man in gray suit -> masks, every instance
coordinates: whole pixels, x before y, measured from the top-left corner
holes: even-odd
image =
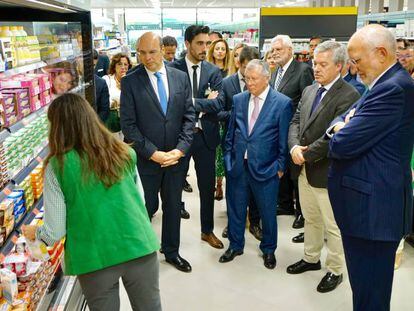
[[[346,49],[341,44],[333,41],[326,41],[315,48],[314,69],[316,83],[306,88],[290,126],[288,142],[292,159],[298,169],[291,172],[293,177],[299,177],[299,189],[301,205],[305,220],[305,228],[304,255],[303,259],[287,268],[287,272],[291,274],[298,274],[308,271],[321,269],[320,258],[325,236],[327,240],[327,255],[326,264],[328,272],[322,279],[317,288],[318,292],[328,292],[334,290],[342,281],[342,274],[344,263],[343,247],[339,229],[335,221],[332,208],[328,197],[327,184],[329,161],[327,157],[329,141],[325,139],[325,133],[331,121],[343,113],[353,104],[357,101],[360,96],[358,92],[341,78],[341,72],[346,60]]]
[[[275,61],[279,67],[273,75],[270,83],[273,88],[292,99],[292,112],[295,113],[298,103],[301,98],[303,90],[308,86],[312,84],[314,79],[311,67],[305,63],[301,63],[294,59],[293,54],[293,44],[290,37],[286,35],[279,35],[272,39],[272,48]],[[304,222],[300,206],[298,193],[297,180],[291,178],[290,172],[293,165],[291,162],[286,172],[280,182],[280,186],[278,202],[278,215],[294,214],[294,206],[293,199],[295,193],[296,208],[295,210],[296,218],[293,224],[293,228],[298,229],[303,227]],[[293,242],[303,242],[303,235],[294,238]]]

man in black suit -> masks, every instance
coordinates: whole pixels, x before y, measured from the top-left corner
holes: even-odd
[[[246,46],[241,50],[239,58],[240,62],[240,68],[236,73],[224,79],[223,83],[224,110],[218,114],[220,120],[225,122],[223,141],[227,130],[233,104],[233,96],[247,90],[247,88],[244,77],[244,73],[248,63],[254,59],[259,59],[260,57],[258,50],[253,47]],[[260,215],[252,195],[249,204],[248,215],[250,224],[249,231],[257,240],[262,240],[262,230],[260,226]],[[227,237],[227,226],[223,232],[223,237]]]
[[[275,61],[279,66],[278,70],[274,72],[271,83],[274,89],[291,98],[293,105],[292,110],[294,114],[301,98],[303,90],[308,86],[312,84],[314,79],[312,69],[307,64],[296,61],[293,57],[293,45],[289,36],[285,35],[279,35],[272,39],[272,45]],[[290,169],[294,164],[291,162],[285,174],[281,179],[279,193],[279,203],[278,215],[286,214],[290,215],[295,213],[296,217],[292,228],[303,228],[304,224],[303,216],[301,212],[297,179],[292,180],[290,174]],[[303,242],[303,233],[297,237],[295,237],[294,242]],[[295,194],[296,208],[294,213],[294,196]]]
[[[97,113],[102,122],[104,123],[107,119],[109,115],[110,109],[109,92],[107,84],[104,79],[96,75],[94,75],[95,91],[95,101],[96,105]]]
[[[307,62],[307,63],[313,70],[314,62],[314,51],[319,44],[322,43],[322,37],[318,36],[314,36],[310,38],[309,45],[309,59]]]
[[[216,149],[220,141],[217,113],[223,110],[222,101],[218,95],[222,90],[222,77],[219,68],[205,61],[207,50],[207,43],[209,40],[209,29],[207,26],[193,25],[187,28],[185,32],[185,43],[187,50],[187,54],[184,58],[169,64],[173,67],[185,72],[191,84],[193,101],[196,114],[196,124],[194,130],[194,140],[190,150],[186,157],[188,166],[191,155],[193,157],[197,178],[197,182],[200,194],[201,232],[201,239],[210,245],[215,248],[224,248],[223,243],[213,234],[214,224],[214,203],[215,181],[215,163]]]
[[[167,261],[181,271],[190,273],[191,265],[179,255],[180,233],[180,202],[182,187],[182,182],[185,175],[187,164],[184,157],[189,151],[193,138],[193,131],[195,114],[191,98],[191,87],[185,74],[176,69],[165,66],[163,62],[162,47],[162,38],[151,32],[147,32],[140,39],[137,51],[141,64],[138,68],[123,78],[121,82],[121,126],[126,142],[132,143],[138,157],[137,165],[144,190],[146,205],[150,219],[158,209],[158,194],[160,193],[162,201],[162,249]]]
[[[166,36],[162,38],[164,48],[163,52],[164,60],[168,62],[172,62],[176,60],[175,53],[176,55],[176,50],[178,45],[177,41],[174,37],[170,36]]]
[[[291,170],[292,178],[299,178],[299,191],[302,210],[305,217],[305,228],[304,255],[303,259],[291,265],[287,269],[288,274],[298,274],[308,271],[321,269],[321,251],[326,237],[327,254],[326,265],[328,271],[317,287],[318,292],[328,292],[334,290],[342,281],[342,276],[344,265],[344,256],[340,232],[335,220],[329,199],[327,187],[329,161],[327,157],[329,140],[325,139],[324,135],[331,122],[339,115],[343,114],[360,97],[357,91],[341,78],[341,72],[346,62],[346,48],[339,43],[332,41],[325,41],[315,49],[314,70],[316,82],[305,89],[297,110],[291,122],[288,142],[290,153],[297,169]]]

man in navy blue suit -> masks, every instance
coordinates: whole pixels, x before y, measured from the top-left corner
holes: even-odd
[[[266,62],[258,60],[252,60],[247,66],[245,73],[245,80],[249,91],[234,96],[234,102],[224,146],[224,157],[228,187],[226,196],[229,221],[229,237],[230,245],[226,252],[221,256],[219,261],[223,263],[231,261],[237,256],[243,254],[244,242],[244,232],[247,210],[247,206],[252,195],[258,207],[262,221],[263,237],[260,246],[262,252],[265,268],[274,269],[276,265],[275,252],[277,245],[276,201],[278,196],[279,180],[285,172],[288,153],[287,140],[290,120],[292,116],[291,101],[288,97],[276,91],[269,86],[270,70]]]
[[[215,163],[216,149],[220,142],[219,125],[217,117],[217,113],[223,110],[221,96],[218,96],[222,89],[222,77],[219,68],[210,63],[205,60],[207,53],[207,44],[209,40],[209,27],[198,25],[190,25],[185,32],[185,42],[187,50],[186,56],[168,65],[184,72],[188,78],[191,86],[193,102],[196,115],[196,123],[194,129],[194,140],[189,151],[186,155],[187,166],[191,156],[194,160],[198,186],[200,194],[201,239],[207,242],[212,247],[220,249],[224,247],[222,242],[214,235],[214,203],[215,181]]]
[[[369,91],[342,116],[334,120],[327,132],[328,136],[332,136],[329,146],[329,154],[332,162],[329,174],[328,185],[329,194],[336,220],[341,231],[346,261],[353,294],[354,311],[385,311],[390,309],[390,303],[394,270],[395,255],[400,239],[410,230],[412,218],[412,192],[410,162],[414,139],[414,83],[409,75],[396,60],[396,45],[394,36],[385,28],[379,25],[368,25],[355,33],[349,41],[348,52],[364,84],[368,85]]]

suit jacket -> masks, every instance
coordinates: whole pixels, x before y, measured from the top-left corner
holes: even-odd
[[[200,81],[198,87],[198,92],[197,96],[194,100],[194,106],[197,117],[200,112],[204,112],[203,116],[200,118],[199,122],[201,122],[203,136],[207,146],[212,150],[216,148],[220,142],[219,127],[217,113],[223,110],[222,95],[222,76],[219,68],[205,61],[201,62],[201,68]],[[187,79],[191,85],[186,63],[185,58],[183,58],[167,65],[187,73]],[[219,96],[215,99],[209,99],[205,98],[205,92],[210,85],[211,90],[219,91]]]
[[[356,109],[355,115],[344,128],[334,135],[329,144],[329,156],[333,159],[328,178],[328,189],[336,220],[342,234],[371,240],[390,241],[400,241],[403,235],[409,232],[412,220],[412,192],[410,162],[414,139],[414,83],[412,79],[399,63],[395,63],[378,81],[371,90],[351,107]],[[345,119],[346,113],[332,122],[332,124]]]
[[[95,89],[95,96],[97,111],[97,113],[103,123],[104,122],[106,121],[109,115],[110,109],[110,102],[109,97],[110,99],[109,90],[107,84],[104,79],[103,79],[96,75],[94,75]]]
[[[354,76],[349,73],[349,74],[344,77],[343,79],[355,88],[360,94],[361,95],[363,95],[366,89],[366,87],[363,83],[359,82],[356,78],[356,75]]]
[[[222,95],[223,107],[223,111],[221,111],[217,114],[219,121],[224,121],[227,127],[229,119],[230,119],[231,111],[233,104],[233,96],[242,92],[240,88],[239,78],[237,73],[234,74],[228,77],[223,80],[223,90]]]
[[[150,158],[155,151],[169,151],[173,149],[180,149],[184,154],[188,152],[193,139],[193,131],[195,115],[191,97],[191,87],[185,74],[173,68],[166,67],[168,80],[169,94],[168,106],[166,115],[164,115],[160,104],[144,66],[139,64],[139,67],[131,73],[125,76],[121,81],[121,92],[120,119],[122,131],[125,137],[125,141],[132,144],[138,156],[138,169],[141,174],[155,174],[161,171],[160,165],[150,160]],[[176,170],[186,169],[184,161],[180,159],[179,163],[170,169]]]
[[[102,77],[107,74],[110,65],[110,61],[107,55],[99,55],[97,64],[95,65],[94,72],[97,76]]]
[[[356,90],[350,85],[340,78],[332,86],[325,95],[316,110],[311,114],[311,109],[320,84],[315,83],[305,88],[297,110],[292,119],[290,126],[288,143],[290,151],[295,145],[304,146],[308,146],[308,150],[304,153],[306,174],[308,182],[312,187],[321,188],[327,188],[329,161],[327,157],[329,141],[325,139],[325,133],[332,120],[343,113],[361,97]],[[291,171],[291,175],[293,179],[297,179],[303,167],[295,164]]]
[[[311,67],[305,63],[301,63],[294,59],[290,65],[287,69],[281,81],[277,90],[278,91],[292,99],[292,106],[293,112],[295,112],[302,95],[303,90],[308,86],[312,84],[314,80],[313,71]],[[274,88],[276,78],[277,74],[277,69],[272,75],[270,83],[272,88]]]
[[[291,107],[291,100],[282,94],[270,89],[251,134],[248,134],[248,108],[250,96],[250,92],[244,92],[234,96],[234,106],[232,111],[224,146],[224,160],[227,173],[233,178],[237,178],[242,172],[244,168],[244,158],[246,150],[248,157],[248,168],[250,173],[254,179],[261,182],[277,176],[278,171],[285,171],[288,152],[287,147],[287,141],[289,125],[292,116]]]

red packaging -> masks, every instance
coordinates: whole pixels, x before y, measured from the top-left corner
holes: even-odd
[[[40,93],[39,79],[35,78],[28,77],[21,75],[19,76],[15,76],[11,79],[4,79],[0,81],[0,86],[4,89],[27,88],[29,91],[29,96],[32,97]]]
[[[42,73],[40,74],[29,74],[26,76],[33,78],[37,78],[39,82],[40,92],[43,92],[50,89],[51,87],[50,77],[49,74]]]
[[[32,112],[36,111],[42,107],[42,104],[40,96],[41,96],[40,94],[30,98],[30,109]]]

